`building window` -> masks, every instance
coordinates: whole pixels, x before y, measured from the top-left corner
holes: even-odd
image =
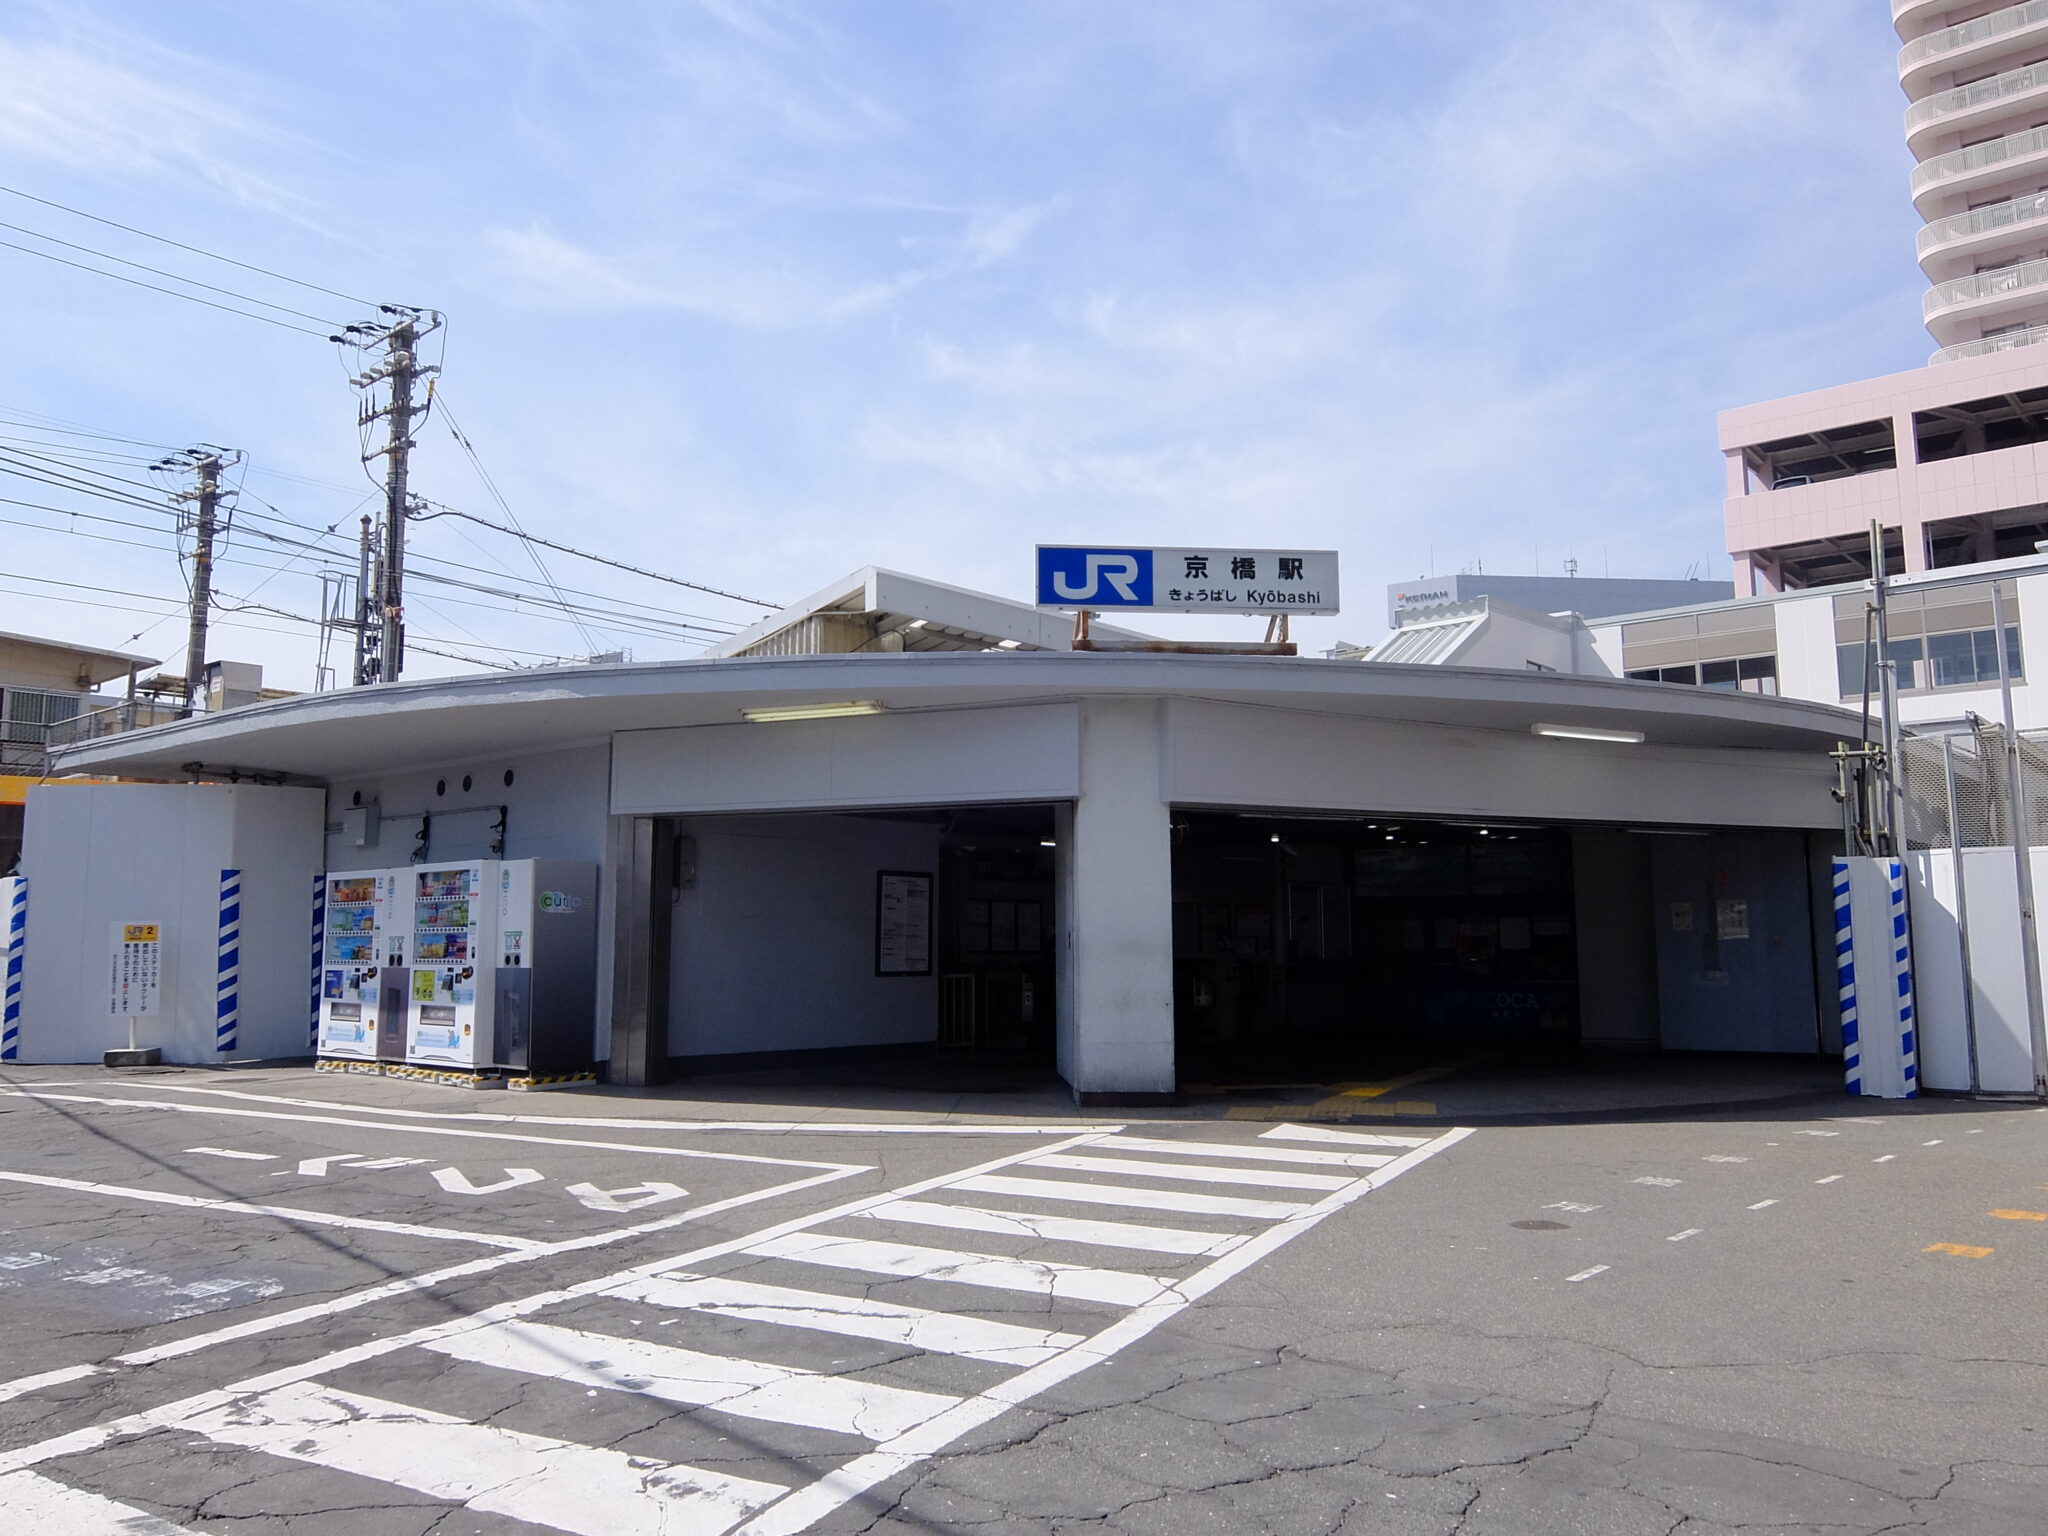
[[[1901,694],[1993,685],[1998,682],[1998,659],[1993,629],[1980,629],[1895,639],[1886,647],[1887,658],[1897,664],[1897,685]],[[1874,695],[1878,682],[1861,642],[1837,645],[1839,691],[1843,698],[1861,697],[1867,686]],[[2024,672],[2019,627],[2011,624],[2006,629],[2007,669],[2012,680],[2023,680]]]
[[[1624,674],[1628,679],[1686,684],[1769,695],[1777,694],[1776,661],[1774,654],[1707,661],[1698,664],[1629,670]]]

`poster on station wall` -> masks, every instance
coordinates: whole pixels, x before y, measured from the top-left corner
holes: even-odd
[[[932,875],[927,872],[883,871],[878,873],[876,948],[876,974],[880,976],[927,976],[932,974]]]
[[[110,945],[108,1017],[147,1017],[160,1013],[162,924],[154,923],[116,923],[110,924]]]

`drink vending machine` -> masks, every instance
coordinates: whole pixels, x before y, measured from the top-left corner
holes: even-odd
[[[596,871],[590,864],[558,860],[485,860],[418,867],[408,872],[411,928],[410,1023],[407,1062],[467,1069],[500,1066],[530,1072],[569,1070],[589,1064],[594,1048],[596,953]]]
[[[405,952],[410,935],[400,901],[408,871],[370,870],[326,874],[318,1055],[368,1060],[404,1061],[408,1026]]]
[[[411,930],[410,1024],[406,1060],[413,1063],[471,1068],[489,1064],[493,989],[480,975],[481,955],[496,947],[495,900],[499,861],[487,860],[459,864],[419,866],[410,871],[406,899]]]

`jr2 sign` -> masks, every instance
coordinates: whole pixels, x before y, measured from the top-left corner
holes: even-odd
[[[1206,549],[1037,546],[1036,600],[1039,607],[1121,611],[1333,614],[1339,611],[1338,557],[1335,551],[1253,549],[1222,547]]]

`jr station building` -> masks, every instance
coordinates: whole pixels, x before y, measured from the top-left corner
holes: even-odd
[[[1841,839],[1831,750],[1861,727],[1836,704],[1566,673],[1252,654],[1197,654],[1096,622],[1079,650],[1072,615],[870,567],[759,623],[703,658],[391,683],[276,700],[90,742],[61,754],[59,771],[217,786],[188,793],[267,797],[265,832],[232,853],[241,913],[238,1053],[304,1056],[322,973],[307,970],[308,907],[322,874],[489,859],[569,860],[594,869],[598,953],[586,1054],[619,1083],[761,1064],[954,1051],[1043,1061],[1086,1103],[1135,1102],[1244,1072],[1350,1075],[1405,1053],[1508,1044],[1808,1053],[1839,1049],[1827,872]],[[56,985],[34,937],[65,921],[90,800],[39,819],[35,800],[118,790],[32,791],[25,857],[31,938],[20,1060],[92,1060],[107,1043],[37,1005]],[[213,997],[194,987],[164,1006],[212,1021]],[[216,1060],[214,1031],[198,1028],[186,1055]],[[263,967],[282,978],[258,1003]]]

